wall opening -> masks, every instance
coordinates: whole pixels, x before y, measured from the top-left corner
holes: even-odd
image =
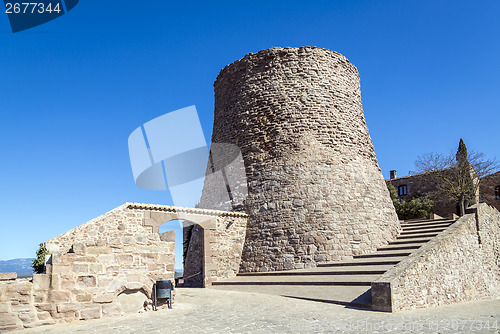
[[[179,280],[182,281],[183,274],[184,270],[183,261],[183,226],[184,220],[170,220],[159,226],[159,232],[161,240],[166,241],[175,241],[175,274],[174,276],[177,284]]]

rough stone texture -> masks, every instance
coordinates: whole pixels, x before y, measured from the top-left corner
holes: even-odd
[[[146,211],[138,210],[132,210],[127,207],[131,204],[126,203],[86,223],[76,227],[46,242],[47,249],[52,253],[69,251],[72,246],[80,242],[89,243],[110,238],[140,234],[151,233],[152,231],[151,227],[143,225]]]
[[[159,234],[158,227],[169,220],[184,219],[187,224],[203,227],[203,256],[198,260],[202,263],[203,273],[201,277],[202,286],[206,286],[216,279],[235,276],[241,259],[246,227],[247,214],[136,203],[127,203],[46,243],[52,251],[50,263],[46,267],[46,274],[33,275],[33,282],[25,280],[0,281],[0,331],[85,319],[93,319],[117,315],[131,311],[150,308],[152,288],[156,280],[174,280],[175,246],[175,235],[170,232]]]
[[[333,51],[311,47],[295,48],[273,48],[249,55],[223,68],[215,83],[215,114],[212,145],[224,143],[233,145],[241,149],[248,183],[248,197],[245,211],[250,215],[240,271],[267,271],[300,268],[322,262],[338,260],[373,251],[395,237],[400,227],[377,161],[365,121],[361,103],[359,75],[356,68],[343,56]],[[200,207],[217,207],[218,203],[210,203],[209,184],[205,186]]]
[[[174,279],[173,265],[175,257],[174,251],[175,245],[173,241],[169,242],[161,241],[159,234],[138,234],[132,237],[113,238],[108,241],[98,241],[76,247],[77,253],[60,253],[52,255],[52,264],[47,265],[47,274],[38,274],[33,276],[33,281],[23,280],[0,283],[0,331],[82,319],[95,319],[104,316],[121,314],[133,311],[137,313],[138,298],[124,298],[118,296],[141,296],[143,311],[146,299],[151,299],[152,288],[155,281],[161,279]],[[154,266],[148,264],[152,258]],[[112,304],[104,309],[104,304]]]
[[[494,207],[498,210],[500,210],[500,198],[497,198],[497,194],[495,192],[495,188],[500,187],[500,172],[495,173],[483,178],[480,188],[480,201]]]
[[[500,211],[483,203],[474,206],[462,217],[446,230],[388,271],[372,284],[372,293],[373,307],[378,310],[394,312],[404,310],[449,304],[459,302],[500,297]]]
[[[383,312],[372,312],[344,306],[256,293],[202,289],[179,288],[176,297],[176,303],[173,309],[162,308],[155,312],[147,312],[120,317],[101,319],[88,322],[80,321],[48,327],[25,330],[22,334],[57,334],[90,333],[107,334],[138,333],[173,334],[196,333],[225,334],[240,333],[262,334],[321,333],[366,334],[370,333],[415,334],[498,333],[498,324],[500,320],[500,300],[492,300],[464,303],[422,310],[390,314]]]
[[[198,225],[186,225],[184,229],[184,244],[186,248],[186,252],[184,262],[184,286],[195,287],[209,286],[212,282],[222,278],[226,278],[235,277],[239,270],[245,238],[247,225],[247,217],[240,214],[236,214],[232,216],[220,216],[210,222],[210,224]]]
[[[17,273],[15,272],[10,272],[8,273],[0,273],[0,281],[14,280],[17,279]]]

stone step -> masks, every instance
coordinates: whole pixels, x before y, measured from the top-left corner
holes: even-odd
[[[447,221],[443,222],[439,222],[431,223],[427,222],[425,223],[407,224],[401,224],[401,227],[406,228],[420,227],[431,226],[450,225],[454,223],[456,221]]]
[[[407,243],[409,244],[397,245],[390,245],[382,247],[377,249],[377,253],[378,251],[391,250],[411,250],[420,248],[422,245],[422,243]]]
[[[209,289],[239,291],[251,293],[261,293],[313,301],[337,304],[356,307],[371,308],[371,288],[364,286],[309,286],[305,288],[299,288],[295,286],[283,285],[261,285],[257,287],[249,285],[242,285],[238,286],[232,285],[215,285]]]
[[[420,233],[414,234],[404,235],[400,235],[394,240],[397,241],[410,239],[421,238],[431,238],[436,236],[440,233],[433,232],[435,233],[431,233],[425,232],[427,233],[423,233],[419,234]]]
[[[331,267],[346,267],[344,266],[362,268],[366,266],[391,266],[396,264],[403,260],[406,257],[394,257],[389,259],[380,259],[360,258],[356,258],[349,260],[347,260],[340,262],[324,263],[318,264],[318,268]]]
[[[266,272],[260,272],[240,273],[236,276],[266,276],[307,275],[371,275],[382,274],[394,266],[392,263],[388,265],[369,265],[361,266],[357,265],[349,266],[348,265],[342,266],[327,266],[303,269],[293,270],[276,271]]]
[[[413,244],[424,244],[431,240],[431,238],[411,238],[409,239],[389,242],[389,245],[396,245]]]
[[[219,285],[287,285],[314,286],[364,286],[371,286],[371,282],[375,281],[381,274],[377,275],[297,275],[275,276],[239,276],[234,278],[226,279],[211,283],[216,286]]]
[[[377,251],[373,253],[370,254],[358,255],[353,258],[361,259],[360,258],[366,259],[367,258],[377,258],[398,257],[405,257],[410,255],[412,251],[403,252],[405,251],[395,250],[388,250],[386,251]]]
[[[426,223],[441,222],[445,222],[450,221],[454,222],[455,220],[453,219],[443,218],[441,219],[424,219],[412,220],[400,221],[400,223],[401,225],[406,224],[415,224]]]
[[[404,236],[408,235],[416,235],[428,233],[438,233],[443,231],[447,228],[434,228],[432,229],[427,229],[424,231],[404,231],[399,234]]]
[[[440,225],[431,226],[427,226],[409,227],[403,227],[402,231],[404,232],[415,231],[422,231],[434,229],[445,229],[451,225],[452,224],[438,224]]]

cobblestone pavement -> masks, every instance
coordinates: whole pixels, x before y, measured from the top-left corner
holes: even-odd
[[[169,310],[165,308],[155,312],[151,311],[143,313],[119,317],[69,323],[23,330],[18,332],[23,334],[34,333],[97,333],[102,334],[115,333],[267,333],[399,333],[500,333],[498,328],[500,320],[500,300],[472,302],[424,310],[411,311],[394,314],[353,309],[337,305],[312,302],[262,294],[204,289],[185,289],[178,289],[173,309]]]

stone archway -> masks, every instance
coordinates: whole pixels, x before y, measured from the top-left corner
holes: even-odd
[[[205,287],[211,284],[209,277],[209,270],[213,269],[212,253],[209,247],[216,242],[215,235],[217,216],[206,214],[181,211],[152,211],[147,213],[144,222],[144,226],[151,226],[153,233],[159,233],[159,227],[163,224],[173,220],[183,220],[184,270],[184,286],[189,287]],[[166,235],[162,235],[162,238],[171,238],[171,236]]]

